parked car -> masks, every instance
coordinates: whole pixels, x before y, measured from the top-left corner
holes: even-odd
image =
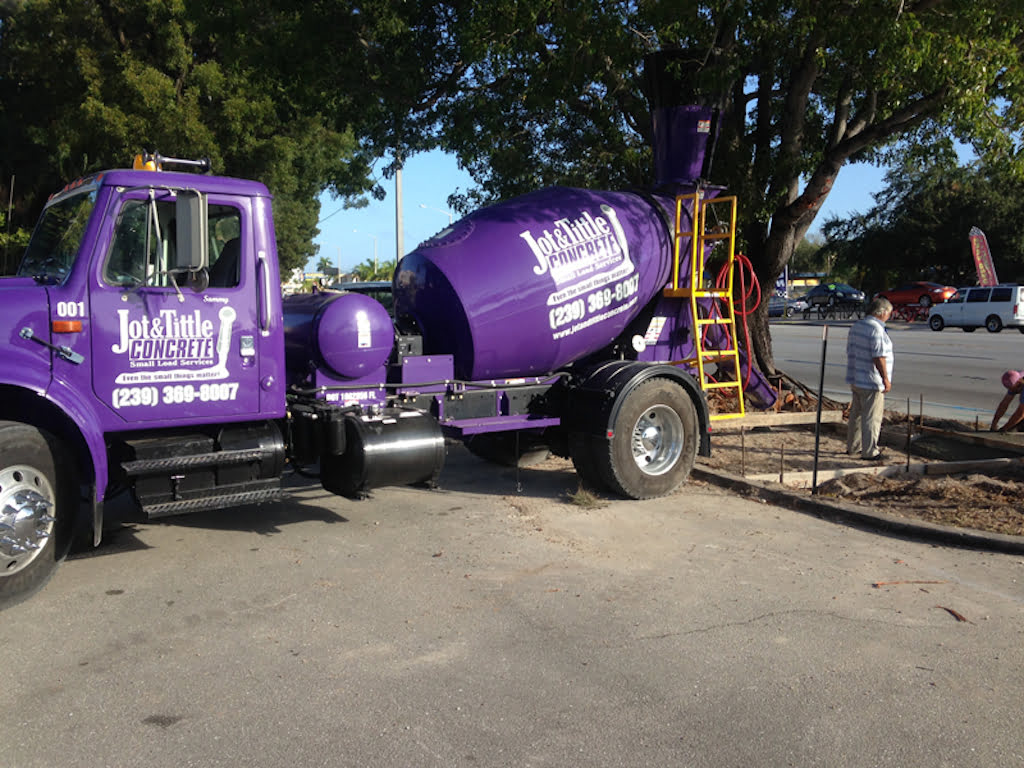
[[[956,286],[945,286],[938,283],[925,281],[916,281],[903,284],[896,288],[879,292],[877,296],[886,298],[894,305],[918,304],[925,307],[945,302],[956,293]]]
[[[863,292],[845,283],[831,282],[813,286],[804,297],[808,305],[808,310],[819,307],[860,305],[866,297]]]
[[[769,317],[789,317],[798,312],[802,312],[809,306],[803,297],[795,297],[789,298],[778,296],[771,296],[769,299],[769,307],[768,311]]]
[[[976,328],[984,326],[989,332],[997,333],[1004,327],[1016,327],[1024,334],[1024,286],[1016,284],[1001,284],[993,287],[967,287],[958,289],[953,296],[944,303],[933,307],[929,316],[929,326],[934,331],[941,331],[945,327],[961,327],[966,332],[973,332]]]

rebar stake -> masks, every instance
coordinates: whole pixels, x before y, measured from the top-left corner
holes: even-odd
[[[741,452],[741,476],[745,476],[745,426],[740,426]]]
[[[907,428],[906,451],[906,471],[909,472],[911,449],[912,429],[913,425],[910,401],[909,396],[907,399]]]

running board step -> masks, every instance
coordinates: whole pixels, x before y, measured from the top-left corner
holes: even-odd
[[[149,459],[144,459],[122,462],[121,466],[128,476],[137,476],[167,472],[173,470],[193,469],[212,466],[226,466],[246,463],[261,460],[267,457],[267,452],[262,449],[241,449],[220,451],[184,456],[174,456],[165,458]]]
[[[266,487],[245,491],[229,490],[223,493],[207,494],[200,497],[148,504],[142,504],[143,512],[151,519],[196,512],[207,511],[250,504],[267,503],[281,500],[285,494],[278,484],[273,487]]]

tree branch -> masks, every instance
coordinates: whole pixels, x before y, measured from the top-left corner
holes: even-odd
[[[123,28],[115,22],[116,15],[107,0],[101,0],[97,5],[105,25],[122,52],[129,51],[129,45]]]
[[[818,50],[824,41],[826,35],[819,24],[809,34],[799,63],[790,73],[789,80],[780,127],[779,166],[781,173],[777,173],[770,193],[772,197],[785,192],[788,200],[792,198],[795,192],[791,183],[792,173],[787,169],[796,169],[803,146],[804,133],[808,99],[815,81],[820,71],[817,62]]]

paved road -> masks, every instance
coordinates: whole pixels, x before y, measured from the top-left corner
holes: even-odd
[[[1002,373],[1010,367],[1024,368],[1024,335],[1009,329],[993,335],[982,329],[970,334],[954,328],[935,333],[922,323],[889,323],[888,327],[895,349],[895,370],[893,391],[887,398],[887,407],[906,411],[908,397],[913,414],[920,412],[922,396],[925,414],[974,423],[976,416],[984,430],[988,427],[995,408],[1004,392],[999,380]],[[823,323],[818,321],[787,320],[771,322],[773,348],[777,366],[814,389],[818,386],[821,359]],[[836,399],[849,400],[849,389],[844,381],[846,359],[845,348],[849,322],[829,322],[826,362],[825,394]]]
[[[155,524],[125,520],[96,555],[69,560],[42,594],[2,614],[0,629],[0,762],[10,768],[96,766],[558,766],[1006,766],[1023,764],[1024,558],[919,544],[846,528],[696,484],[670,499],[585,509],[561,501],[577,482],[569,470],[523,471],[518,495],[515,478],[455,450],[439,492],[388,488],[357,504],[300,485],[298,501]]]

